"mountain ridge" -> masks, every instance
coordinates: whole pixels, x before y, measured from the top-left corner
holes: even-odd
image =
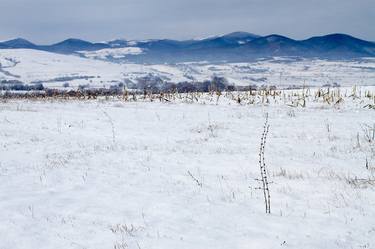
[[[316,57],[330,59],[348,59],[362,57],[375,57],[375,43],[370,41],[363,40],[349,35],[337,33],[320,36],[314,36],[307,39],[297,40],[277,34],[273,34],[265,36],[261,36],[246,32],[239,31],[223,35],[211,37],[199,40],[175,40],[169,39],[139,40],[133,40],[119,39],[106,42],[96,43],[74,38],[70,38],[60,42],[49,45],[37,45],[25,39],[19,38],[3,42],[0,42],[0,49],[33,49],[64,54],[78,54],[84,57],[83,51],[97,51],[102,49],[106,49],[130,47],[138,47],[145,52],[138,55],[129,55],[121,59],[121,62],[125,61],[147,63],[170,63],[196,61],[219,61],[236,62],[247,61],[259,58],[279,56]]]

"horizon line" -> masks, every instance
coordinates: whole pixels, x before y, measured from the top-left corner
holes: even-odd
[[[86,39],[75,37],[71,37],[61,40],[47,44],[43,44],[35,43],[29,39],[25,38],[21,36],[19,37],[11,38],[4,40],[0,40],[0,43],[3,43],[16,40],[24,40],[38,46],[48,46],[55,45],[62,42],[70,40],[78,40],[86,42],[89,42],[93,44],[105,44],[109,42],[118,40],[129,41],[129,42],[134,41],[158,41],[163,40],[182,41],[180,42],[187,41],[200,41],[227,36],[228,35],[236,33],[246,33],[250,35],[259,36],[256,38],[262,38],[272,36],[279,36],[287,38],[296,41],[304,41],[313,38],[317,37],[321,37],[335,35],[343,35],[348,36],[365,41],[374,43],[375,41],[368,40],[356,37],[356,36],[346,33],[341,33],[339,32],[335,33],[331,33],[320,35],[315,35],[302,39],[296,39],[280,34],[276,33],[272,33],[267,35],[259,35],[251,32],[245,31],[233,31],[235,32],[226,33],[218,35],[211,35],[204,37],[198,38],[198,37],[187,39],[183,39],[161,38],[137,39],[115,38],[107,40],[97,41],[86,40]]]

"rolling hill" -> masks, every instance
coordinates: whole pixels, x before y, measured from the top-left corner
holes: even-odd
[[[264,36],[260,36],[245,32],[235,32],[225,35],[196,40],[187,40],[181,41],[166,39],[137,41],[121,39],[100,43],[94,43],[78,39],[70,39],[51,45],[36,45],[24,39],[20,38],[0,43],[0,49],[32,49],[64,54],[76,54],[85,57],[86,52],[90,52],[90,56],[93,57],[93,51],[99,51],[104,49],[135,48],[143,53],[116,55],[116,49],[107,58],[100,58],[116,62],[153,63],[171,63],[201,61],[216,62],[246,62],[261,58],[267,58],[277,56],[288,56],[308,58],[339,59],[350,59],[362,57],[375,57],[375,43],[363,40],[344,34],[333,34],[322,36],[313,37],[305,40],[296,40],[283,36],[275,34]],[[117,51],[128,51],[128,49],[123,49]]]

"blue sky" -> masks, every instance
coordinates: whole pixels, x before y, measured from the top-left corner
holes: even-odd
[[[347,33],[365,39],[375,41],[375,0],[229,0],[86,0],[0,0],[0,40],[23,37],[37,43],[51,43],[71,37],[95,41],[102,41],[117,38],[136,39],[159,38],[185,39],[208,36],[236,31],[246,31],[262,35],[277,33],[297,39],[301,39],[316,35],[332,33]]]

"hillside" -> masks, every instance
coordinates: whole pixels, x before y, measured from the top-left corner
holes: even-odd
[[[14,80],[27,84],[42,83],[45,87],[60,88],[66,83],[75,88],[79,86],[96,87],[107,87],[123,84],[136,84],[139,80],[158,81],[175,83],[184,82],[201,82],[210,79],[215,76],[226,78],[230,84],[239,85],[274,85],[283,87],[292,86],[320,86],[328,84],[338,84],[343,86],[360,85],[375,85],[375,59],[367,59],[344,61],[321,60],[315,59],[301,59],[278,57],[246,63],[222,63],[218,64],[206,63],[183,63],[167,65],[163,64],[153,64],[149,65],[130,63],[116,63],[102,59],[108,56],[119,58],[142,53],[144,51],[134,48],[120,48],[108,49],[85,53],[87,58],[71,55],[65,55],[31,49],[6,49],[0,50],[0,81]]]

